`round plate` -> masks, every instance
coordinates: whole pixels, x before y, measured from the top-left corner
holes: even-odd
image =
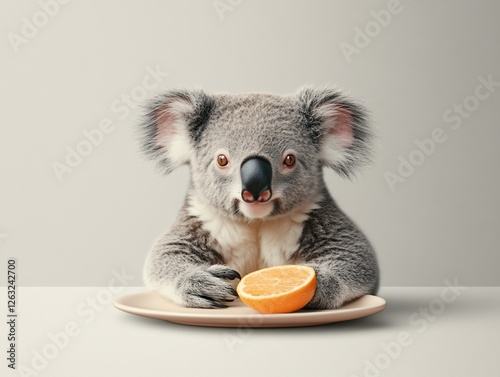
[[[278,314],[262,314],[246,306],[239,300],[235,300],[230,307],[219,309],[198,309],[181,307],[163,298],[157,292],[149,291],[122,296],[115,299],[113,303],[116,308],[132,314],[159,319],[181,324],[200,326],[221,327],[250,327],[254,328],[265,327],[293,327],[318,325],[360,318],[374,314],[384,309],[387,301],[377,296],[365,295],[335,310],[319,310],[315,311],[303,310],[294,313]]]

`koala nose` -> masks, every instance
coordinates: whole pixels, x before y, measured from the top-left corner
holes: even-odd
[[[271,199],[272,195],[271,187],[272,175],[272,168],[270,163],[266,160],[259,157],[254,157],[243,162],[240,169],[242,185],[242,198],[245,202],[250,203],[257,201],[262,202],[266,202]]]

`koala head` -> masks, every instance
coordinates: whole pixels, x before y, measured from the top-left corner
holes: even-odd
[[[228,95],[224,94],[209,95],[200,90],[170,91],[158,97],[149,105],[145,119],[141,126],[144,149],[149,156],[157,160],[161,169],[166,173],[183,164],[189,164],[191,169],[192,187],[198,196],[225,215],[235,219],[247,219],[268,218],[283,215],[316,198],[324,186],[322,172],[323,166],[332,168],[345,177],[352,175],[356,168],[369,160],[371,133],[367,126],[364,109],[336,91],[328,89],[317,90],[305,88],[292,95],[286,96],[263,94]]]

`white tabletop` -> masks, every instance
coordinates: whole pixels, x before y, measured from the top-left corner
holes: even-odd
[[[105,287],[22,287],[18,289],[16,371],[8,369],[4,355],[0,363],[1,375],[7,375],[64,377],[135,376],[342,376],[350,377],[375,376],[421,377],[426,376],[500,376],[500,288],[471,288],[451,290],[445,287],[425,288],[403,288],[383,287],[378,294],[387,300],[389,306],[382,312],[367,318],[315,327],[279,329],[239,329],[191,327],[135,316],[119,311],[111,305],[112,296],[141,291],[139,287],[113,288],[115,294]],[[8,349],[6,299],[2,311],[2,350]],[[6,297],[5,286],[0,289],[2,297]]]

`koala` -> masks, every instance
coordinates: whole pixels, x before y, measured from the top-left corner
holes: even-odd
[[[172,90],[158,96],[148,104],[140,128],[143,149],[150,158],[156,160],[161,171],[167,174],[184,163],[190,166],[191,178],[183,206],[171,228],[155,242],[146,259],[144,270],[145,286],[181,306],[195,308],[223,308],[237,297],[234,284],[244,275],[261,268],[286,264],[300,264],[312,267],[316,271],[317,289],[306,309],[334,309],[365,294],[376,294],[379,284],[379,271],[375,252],[364,234],[338,206],[328,191],[324,181],[323,167],[331,168],[342,176],[349,177],[370,160],[372,135],[364,108],[338,91],[331,89],[302,88],[294,94],[283,96],[271,94],[207,94],[201,90]]]

